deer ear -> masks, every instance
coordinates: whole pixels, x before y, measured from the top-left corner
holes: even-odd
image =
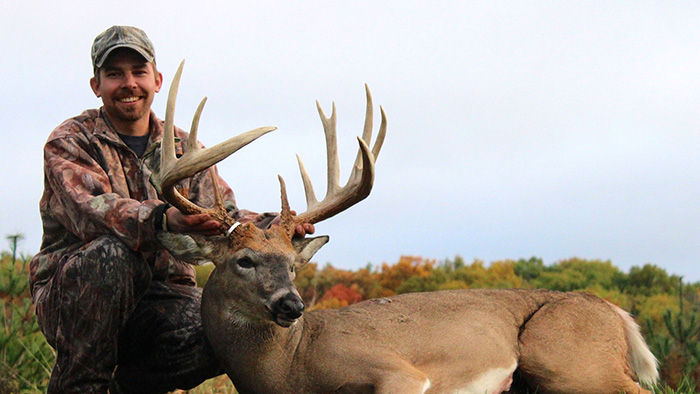
[[[303,265],[310,261],[314,254],[324,245],[329,241],[329,236],[320,236],[318,237],[309,237],[301,239],[293,239],[292,242],[293,245],[298,254],[298,258],[297,260],[298,264]]]
[[[215,255],[216,250],[214,246],[216,242],[215,237],[208,237],[197,234],[185,234],[165,232],[158,232],[157,237],[162,246],[170,252],[174,256],[194,264],[199,264],[211,261],[217,264],[218,260]]]

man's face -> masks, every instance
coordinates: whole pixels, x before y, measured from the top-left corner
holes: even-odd
[[[101,97],[106,111],[112,121],[123,123],[135,122],[149,117],[150,109],[155,93],[159,91],[162,85],[162,75],[156,72],[153,64],[146,62],[144,58],[135,51],[125,48],[120,48],[111,53],[103,65],[98,71],[99,78],[94,77],[89,81],[96,96]]]

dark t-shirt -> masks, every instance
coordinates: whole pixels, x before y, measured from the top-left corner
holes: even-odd
[[[143,136],[133,136],[125,135],[117,133],[119,136],[130,149],[136,153],[139,158],[143,155],[147,147],[149,140],[150,133]]]

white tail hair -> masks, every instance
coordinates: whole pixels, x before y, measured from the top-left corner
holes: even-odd
[[[653,385],[657,380],[659,376],[658,371],[658,361],[649,348],[641,335],[640,328],[630,314],[612,303],[608,302],[622,320],[629,347],[628,354],[630,365],[637,376],[639,382],[648,385]]]

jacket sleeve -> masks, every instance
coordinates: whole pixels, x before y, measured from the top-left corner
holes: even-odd
[[[153,241],[155,237],[152,211],[163,203],[159,200],[147,200],[142,202],[121,196],[113,191],[108,175],[95,158],[89,154],[89,144],[74,136],[66,136],[49,140],[44,147],[44,169],[46,180],[53,192],[53,197],[49,203],[56,218],[66,229],[82,240],[88,241],[102,235],[109,234],[116,236],[134,250],[147,251],[156,246]]]

